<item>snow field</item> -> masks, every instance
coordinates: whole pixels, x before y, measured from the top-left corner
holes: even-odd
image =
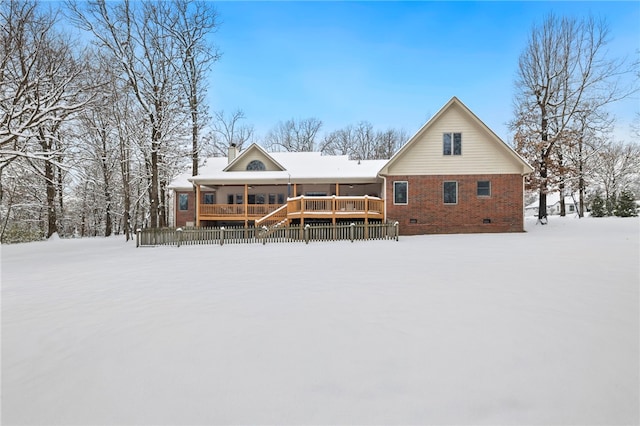
[[[273,424],[639,424],[639,321],[639,219],[552,218],[548,226],[527,222],[527,233],[403,237],[398,241],[138,248],[121,238],[62,240],[2,247],[2,424],[118,425]]]

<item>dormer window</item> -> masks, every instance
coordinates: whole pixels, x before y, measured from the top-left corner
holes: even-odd
[[[461,138],[461,133],[443,133],[443,155],[461,155],[461,147],[462,143]]]
[[[251,160],[253,161],[249,162],[246,168],[247,171],[265,171],[266,169],[264,163],[259,160]]]

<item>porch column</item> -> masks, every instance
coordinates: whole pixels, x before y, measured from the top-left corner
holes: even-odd
[[[244,225],[246,229],[248,225],[248,184],[245,184],[244,187]]]
[[[335,187],[336,196],[340,196],[339,189],[339,183],[337,183],[336,182]]]
[[[367,195],[365,195],[364,198],[364,205],[365,215],[364,219],[365,227],[365,239],[368,240],[369,236],[369,226],[368,228],[369,222],[369,200]]]
[[[200,197],[201,199],[200,192],[200,185],[196,184],[195,200],[196,214],[196,222],[195,224],[198,228],[200,225]]]

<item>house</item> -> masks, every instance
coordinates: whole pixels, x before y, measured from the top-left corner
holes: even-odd
[[[454,97],[430,120],[389,160],[355,161],[343,156],[326,156],[316,152],[267,152],[255,143],[241,153],[232,145],[227,158],[210,158],[197,176],[181,175],[169,186],[175,192],[174,210],[175,226],[193,225],[198,226],[237,224],[247,226],[276,226],[289,223],[364,221],[398,221],[402,234],[485,232],[520,232],[524,230],[524,178],[534,170],[467,108],[461,101]]]
[[[383,220],[382,180],[376,175],[387,160],[351,160],[346,156],[325,156],[318,152],[279,152],[269,153],[257,144],[253,144],[240,153],[235,146],[230,146],[228,157],[211,158],[200,170],[198,176],[183,175],[174,180],[170,187],[175,193],[175,226],[193,225],[201,226],[242,225],[266,226],[285,221],[291,223],[329,220],[335,223],[340,220]]]
[[[547,194],[546,201],[546,209],[547,215],[559,215],[561,207],[560,204],[560,196],[558,192],[552,192]],[[578,201],[571,196],[565,196],[564,198],[566,214],[575,214],[578,210]],[[525,216],[538,216],[539,210],[539,202],[537,199],[536,201],[526,206],[525,207]]]

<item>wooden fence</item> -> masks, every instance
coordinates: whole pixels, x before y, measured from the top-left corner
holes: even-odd
[[[204,228],[186,228],[138,229],[136,235],[136,247],[167,245],[180,247],[182,245],[243,244],[258,243],[262,244],[284,242],[308,242],[351,240],[398,240],[399,236],[398,222],[368,224],[364,223],[338,224],[308,224],[303,227],[297,225],[271,228],[239,227]]]

